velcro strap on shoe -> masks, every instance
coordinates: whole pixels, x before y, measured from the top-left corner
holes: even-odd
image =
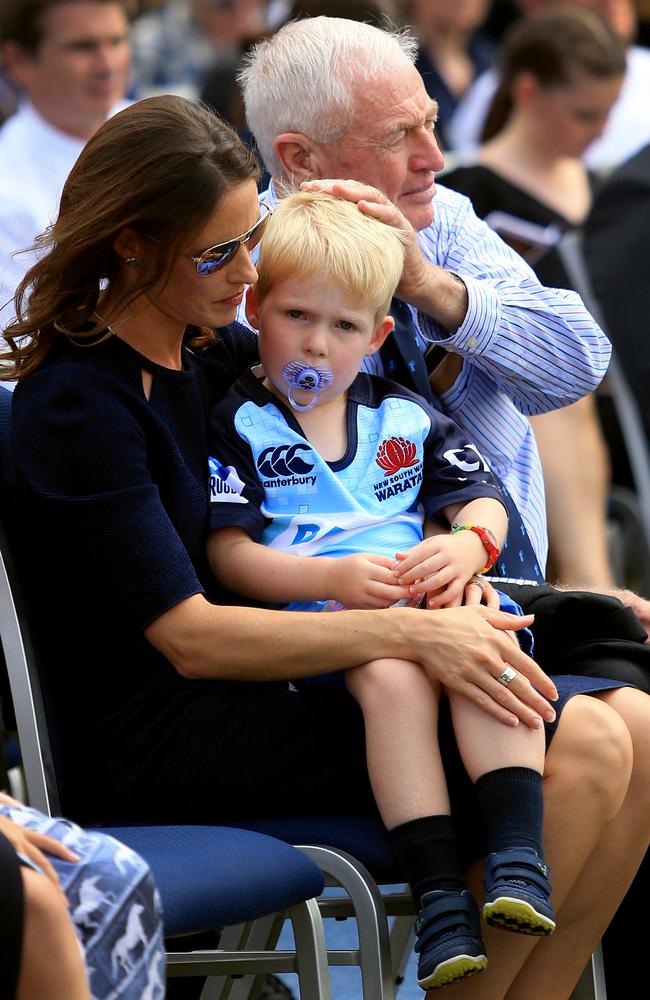
[[[461,932],[474,934],[478,933],[478,924],[476,906],[473,900],[469,894],[459,895],[446,893],[438,899],[426,904],[420,912],[415,923],[415,930],[418,936],[414,950],[418,952],[427,945],[432,936],[446,930],[457,930]]]
[[[550,873],[548,867],[530,854],[514,850],[499,852],[498,857],[489,856],[486,863],[485,881],[488,888],[494,883],[504,879],[511,881],[520,879],[535,886],[543,892],[547,891],[550,884],[548,877]]]

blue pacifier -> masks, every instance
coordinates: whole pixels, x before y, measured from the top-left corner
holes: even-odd
[[[333,384],[334,378],[333,374],[329,369],[318,366],[313,367],[298,361],[291,361],[282,369],[282,378],[289,387],[287,397],[290,404],[293,409],[300,412],[306,412],[315,406],[319,401],[321,390],[329,388]],[[305,405],[299,404],[293,397],[293,392],[296,388],[313,393],[313,398]]]

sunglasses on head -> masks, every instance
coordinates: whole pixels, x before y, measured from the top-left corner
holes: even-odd
[[[262,238],[266,224],[273,211],[268,205],[262,204],[260,208],[261,212],[260,217],[253,227],[245,233],[230,240],[213,246],[205,250],[197,257],[188,255],[187,258],[195,264],[197,274],[202,277],[211,275],[223,267],[234,258],[241,246],[245,246],[250,251],[257,246]]]

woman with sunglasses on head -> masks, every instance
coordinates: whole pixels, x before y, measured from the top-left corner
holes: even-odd
[[[47,635],[47,694],[60,736],[64,808],[80,822],[122,817],[132,820],[216,822],[235,817],[316,813],[375,814],[366,768],[362,715],[343,687],[294,689],[290,679],[340,670],[382,656],[416,660],[435,680],[450,685],[507,725],[538,727],[553,717],[554,684],[506,633],[531,622],[478,603],[483,588],[468,585],[468,606],[425,612],[405,606],[322,615],[226,605],[206,565],[207,524],[211,499],[238,489],[235,470],[208,466],[206,427],[211,407],[255,355],[245,331],[232,325],[246,285],[257,279],[249,254],[265,227],[257,199],[257,165],[231,129],[203,107],[176,96],[139,101],[107,121],[87,144],[64,187],[58,220],[40,239],[41,256],[16,294],[16,320],[8,329],[3,378],[16,379],[9,444],[9,474],[20,560],[40,633]],[[558,901],[577,878],[584,898],[598,882],[584,866],[591,852],[604,846],[620,860],[620,894],[637,859],[636,831],[624,816],[632,753],[630,734],[608,704],[576,696],[563,710],[545,765],[546,840],[559,859],[553,880]],[[511,983],[533,943],[501,944],[494,954],[503,984]],[[410,596],[393,578],[382,588],[397,599]]]

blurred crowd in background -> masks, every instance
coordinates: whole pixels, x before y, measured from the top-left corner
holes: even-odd
[[[380,24],[385,19],[414,28],[422,44],[418,65],[428,89],[440,104],[438,136],[447,153],[465,153],[476,145],[482,124],[480,108],[498,66],[504,36],[515,21],[555,2],[551,0],[463,0],[452,4],[442,0],[132,0],[125,5],[132,20],[130,37],[132,62],[127,94],[132,100],[162,92],[203,98],[238,128],[245,130],[241,100],[236,82],[236,70],[241,56],[255,41],[277,30],[285,21],[308,16],[338,16]],[[634,59],[637,49],[643,49],[642,62],[650,39],[650,0],[578,0],[579,4],[597,11],[631,47]],[[6,70],[0,79],[0,119],[8,117],[17,106],[20,91]],[[639,132],[639,146],[649,137]],[[605,170],[612,162],[596,163]]]

